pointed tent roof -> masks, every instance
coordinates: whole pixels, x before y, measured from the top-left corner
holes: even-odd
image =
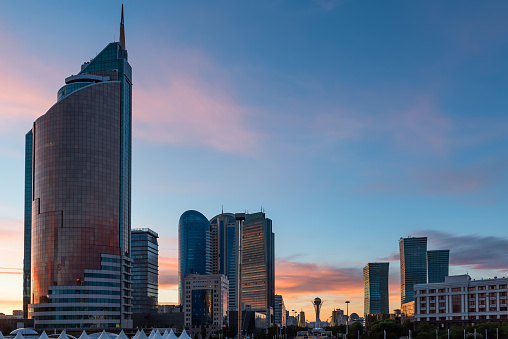
[[[14,339],[24,339],[23,334],[22,336],[21,332],[18,332],[15,337]]]
[[[178,338],[174,332],[172,328],[171,329],[171,330],[167,338],[164,339],[178,339]]]
[[[101,334],[98,338],[99,339],[110,339],[109,335],[107,334],[105,330],[103,330]]]
[[[140,332],[137,338],[135,339],[148,339],[148,338],[143,330],[140,330]]]
[[[169,330],[165,329],[164,334],[162,336],[163,339],[167,339],[167,338],[169,335],[168,331]]]
[[[49,339],[49,338],[45,331],[43,331],[43,332],[38,339]]]
[[[155,336],[156,332],[155,329],[152,329],[151,333],[149,334],[148,338],[151,339]]]
[[[162,339],[162,337],[159,331],[158,330],[154,333],[156,334],[150,339]]]
[[[120,35],[119,42],[121,46],[121,48],[125,50],[125,39],[124,24],[124,20],[123,3],[122,5],[121,16],[120,31]]]
[[[136,333],[132,338],[133,339],[137,339],[140,334],[140,330],[138,329]]]
[[[5,339],[5,338],[0,330],[0,339]]]
[[[117,337],[117,339],[129,339],[126,335],[122,329],[120,333]]]
[[[80,339],[90,339],[90,338],[86,332],[87,331],[83,331],[79,338]],[[39,339],[41,339],[40,337]]]
[[[179,335],[178,339],[191,339],[191,338],[184,329],[180,336]]]
[[[64,329],[59,336],[58,339],[69,339],[69,338],[66,334]]]

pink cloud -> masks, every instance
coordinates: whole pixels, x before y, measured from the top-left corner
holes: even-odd
[[[215,65],[206,57],[195,51],[180,51],[162,52],[169,57],[162,62],[154,59],[149,70],[141,70],[146,76],[140,80],[141,84],[135,88],[133,101],[134,109],[134,136],[153,142],[174,144],[195,147],[204,147],[218,150],[222,152],[248,155],[257,152],[260,134],[249,127],[249,120],[255,112],[251,107],[241,104],[238,100],[229,74]]]

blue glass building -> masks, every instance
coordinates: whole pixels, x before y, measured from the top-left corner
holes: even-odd
[[[364,315],[375,314],[389,314],[389,292],[388,287],[389,263],[385,262],[383,263],[369,263],[363,268],[364,284]]]
[[[157,312],[158,300],[158,234],[152,230],[147,228],[141,228],[139,229],[132,229],[131,236],[131,244],[133,264],[132,271],[132,286],[133,290],[132,297],[132,313],[139,313],[148,314]]]
[[[449,250],[432,250],[427,252],[427,283],[439,283],[445,281],[445,277],[449,275]]]
[[[36,329],[69,328],[104,328],[131,327],[131,249],[130,245],[131,195],[131,132],[132,110],[132,71],[125,46],[123,7],[120,25],[120,41],[108,44],[96,57],[82,65],[80,72],[65,79],[66,84],[57,92],[57,102],[33,124],[31,135],[27,134],[26,164],[27,170],[25,189],[31,193],[25,195],[25,205],[30,198],[31,214],[29,233],[25,223],[25,264],[30,253],[30,278],[29,293],[28,317],[33,319]],[[26,249],[30,241],[30,252]]]
[[[28,306],[30,303],[30,298],[31,290],[30,286],[31,282],[31,226],[32,192],[32,147],[33,135],[31,130],[25,135],[25,178],[24,209],[24,248],[23,271],[23,317],[28,319]]]
[[[415,284],[423,284],[427,282],[427,237],[416,237],[414,238],[400,238],[399,242],[400,258],[401,290],[401,304],[414,301],[414,291],[413,289]]]
[[[179,303],[183,306],[184,298],[184,288],[183,283],[186,276],[190,274],[211,274],[212,270],[211,255],[210,223],[206,217],[198,211],[190,210],[183,213],[179,221],[179,272],[178,276],[179,280]]]
[[[225,274],[229,281],[229,296],[228,301],[229,303],[228,310],[237,310],[237,298],[238,288],[237,284],[238,264],[238,228],[236,222],[235,215],[230,213],[221,213],[210,220],[211,231],[212,271],[213,274]]]

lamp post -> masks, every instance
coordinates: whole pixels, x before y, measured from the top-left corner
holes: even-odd
[[[348,333],[348,329],[349,319],[348,308],[348,304],[351,302],[349,301],[345,301],[347,310],[346,328],[346,336]]]

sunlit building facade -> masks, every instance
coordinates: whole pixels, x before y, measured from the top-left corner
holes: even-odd
[[[389,264],[387,261],[382,263],[369,263],[363,268],[364,286],[364,315],[375,314],[389,314],[389,293],[388,288]]]
[[[246,305],[250,305],[253,310],[266,312],[267,318],[271,317],[274,307],[275,286],[274,249],[274,234],[272,231],[272,220],[265,217],[264,213],[261,212],[252,214],[246,214],[242,230],[243,251],[242,260],[242,302]],[[274,319],[266,319],[272,323]]]
[[[92,61],[83,64],[79,73],[65,79],[66,84],[57,92],[57,102],[42,116],[34,122],[32,130],[31,168],[26,187],[31,186],[31,221],[30,241],[31,245],[30,300],[28,314],[38,329],[65,328],[103,328],[132,326],[131,311],[131,274],[130,244],[131,172],[132,70],[127,60],[122,12],[120,42],[109,43]],[[27,159],[31,156],[27,147]]]
[[[179,303],[183,306],[184,298],[184,289],[183,283],[186,276],[190,274],[198,274],[203,275],[212,273],[211,250],[210,227],[210,222],[204,215],[194,210],[190,210],[183,213],[179,221],[179,255],[178,259],[179,263]]]
[[[225,274],[229,281],[229,296],[228,301],[229,303],[228,310],[236,310],[238,306],[237,292],[238,292],[237,278],[238,270],[238,229],[234,213],[221,213],[210,220],[211,235],[212,274]]]

